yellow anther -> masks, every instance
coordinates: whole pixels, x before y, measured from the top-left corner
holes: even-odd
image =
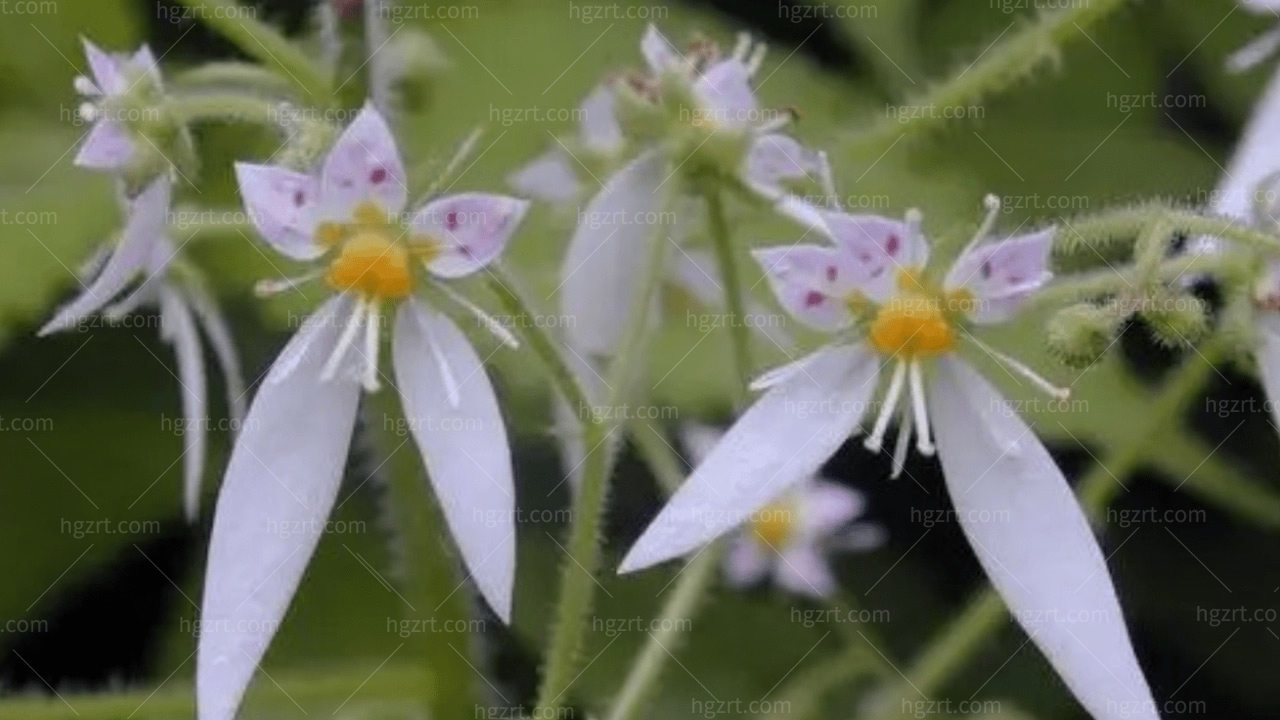
[[[763,508],[752,516],[750,526],[757,541],[771,548],[779,549],[785,546],[792,538],[797,518],[793,503],[783,501],[773,503]]]
[[[389,220],[388,216],[384,209],[376,203],[369,201],[365,201],[356,206],[352,212],[352,216],[356,224],[367,226],[380,226],[388,224]]]
[[[911,357],[925,355],[933,355],[953,350],[955,343],[955,331],[943,313],[938,299],[920,295],[907,295],[895,298],[880,307],[869,331],[869,340],[876,349],[885,355]]]
[[[404,245],[396,243],[387,232],[372,230],[359,230],[343,244],[339,256],[331,262],[326,278],[329,284],[336,289],[344,291],[358,291],[370,297],[380,299],[398,299],[409,295],[412,288],[412,278],[410,253]]]

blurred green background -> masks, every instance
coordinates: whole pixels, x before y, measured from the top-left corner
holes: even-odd
[[[1233,0],[1146,0],[1073,37],[1055,60],[932,134],[858,152],[848,140],[1017,31],[1037,12],[1069,5],[1029,0],[866,0],[841,5],[719,0],[662,5],[588,4],[555,0],[477,0],[466,13],[405,14],[430,34],[448,61],[419,108],[402,121],[410,166],[444,161],[472,127],[485,126],[484,149],[457,187],[490,190],[572,125],[510,119],[572,108],[602,78],[638,64],[637,40],[650,18],[679,42],[700,31],[727,43],[741,29],[770,42],[759,92],[766,105],[798,109],[797,137],[831,152],[841,193],[889,215],[918,205],[934,235],[972,230],[985,192],[1006,197],[1005,230],[1156,196],[1196,205],[1204,203],[1270,70],[1228,74],[1222,60],[1276,21],[1244,13]],[[163,718],[189,715],[196,615],[212,499],[229,448],[226,432],[213,432],[203,516],[192,526],[180,517],[180,410],[172,356],[153,319],[36,340],[34,330],[77,288],[72,272],[120,223],[109,181],[70,164],[82,134],[70,80],[85,69],[78,36],[118,50],[149,41],[168,72],[238,52],[172,4],[153,0],[8,1],[0,11],[0,209],[0,690],[0,718],[75,716],[85,693],[123,693],[108,717]],[[1107,516],[1102,537],[1142,662],[1167,717],[1280,717],[1277,528],[1280,524],[1276,434],[1251,376],[1225,366],[1189,415],[1142,451],[1143,467]],[[415,678],[395,580],[408,557],[394,551],[382,508],[381,456],[366,438],[356,442],[335,530],[322,543],[246,707],[244,717],[411,717]],[[822,697],[785,695],[792,684],[837,666],[850,628],[805,621],[818,606],[767,588],[744,593],[718,586],[691,628],[688,646],[668,669],[654,717],[751,717],[753,699],[809,699],[820,717],[852,717],[862,685],[842,682]],[[915,459],[908,468],[916,480],[887,481],[887,462],[852,444],[830,462],[828,472],[863,489],[889,540],[881,550],[835,559],[843,585],[877,615],[873,625],[894,663],[906,662],[983,581],[955,522],[934,522],[948,507],[934,463]],[[482,671],[496,709],[528,703],[551,602],[566,493],[554,447],[545,379],[526,353],[494,354],[496,380],[513,433],[523,522],[514,629],[482,621]],[[1083,404],[1071,413],[1029,412],[1071,477],[1133,436],[1164,374],[1186,354],[1157,347],[1135,322],[1111,357],[1083,373],[1056,366],[1043,354],[1038,315],[999,337],[1003,347],[1074,388]],[[233,233],[192,242],[190,256],[210,274],[231,317],[249,379],[260,376],[286,337],[284,318],[307,309],[294,298],[264,303],[252,297],[253,281],[290,268]],[[649,362],[658,383],[651,405],[669,409],[666,422],[728,419],[728,337],[684,323],[689,300],[668,297],[669,321]],[[987,714],[1064,719],[1085,717],[1023,634],[1009,625],[938,698],[999,700]],[[576,696],[591,706],[607,703],[644,635],[626,620],[650,617],[674,567],[622,579],[607,576]],[[202,174],[181,199],[198,207],[235,208],[230,163],[271,150],[271,139],[252,127],[201,125]],[[509,264],[542,299],[551,292],[571,219],[539,206],[512,244]],[[607,554],[613,563],[660,504],[651,478],[628,456],[616,477]],[[311,2],[262,1],[258,17],[305,35]],[[742,216],[736,226],[744,243],[790,242],[795,230],[766,218]],[[1251,612],[1249,621],[1216,621],[1237,606]],[[214,380],[212,418],[226,415]]]

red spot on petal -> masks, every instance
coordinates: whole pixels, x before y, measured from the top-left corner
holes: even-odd
[[[837,280],[838,275],[838,271],[836,267],[830,264],[826,269],[826,277],[829,282],[833,282]]]
[[[295,206],[300,207],[305,203],[306,197],[305,193],[301,190],[295,190],[293,197],[293,202]]]
[[[805,297],[804,302],[804,306],[807,308],[812,308],[820,305],[824,303],[827,297],[816,291],[809,291]]]
[[[370,174],[370,181],[374,184],[380,184],[386,180],[388,176],[388,172],[384,167],[379,167],[372,170]]]
[[[449,230],[453,230],[457,228],[459,224],[458,217],[458,213],[455,211],[451,211],[446,214],[445,221],[446,226]]]
[[[890,255],[896,255],[900,249],[901,243],[899,236],[896,234],[890,234],[887,239],[885,247],[886,252]]]

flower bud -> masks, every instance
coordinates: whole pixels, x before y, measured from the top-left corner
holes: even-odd
[[[1113,343],[1121,325],[1122,317],[1114,308],[1090,303],[1083,303],[1062,309],[1049,320],[1047,328],[1047,342],[1050,352],[1066,365],[1081,368],[1086,367],[1096,362]]]
[[[1139,315],[1145,322],[1158,342],[1170,347],[1185,346],[1193,344],[1202,339],[1209,329],[1208,305],[1201,299],[1188,295],[1178,295],[1151,299],[1140,311]]]

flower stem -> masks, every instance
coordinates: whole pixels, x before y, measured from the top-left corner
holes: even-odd
[[[1185,360],[1147,411],[1145,429],[1125,446],[1114,450],[1097,463],[1078,485],[1077,495],[1087,514],[1096,519],[1104,512],[1122,488],[1121,481],[1136,469],[1144,457],[1144,448],[1172,423],[1199,392],[1213,371],[1213,364],[1223,350],[1222,336],[1215,336],[1201,350],[1201,354]],[[896,705],[877,705],[878,717],[891,718],[898,716],[898,700],[912,702],[919,694],[927,698],[968,663],[973,653],[997,631],[1004,627],[1008,612],[999,595],[988,586],[977,594],[957,617],[941,630],[907,670],[901,681],[886,690],[883,699]]]
[[[1193,236],[1213,236],[1274,255],[1280,253],[1280,237],[1257,229],[1232,218],[1210,216],[1157,203],[1152,203],[1112,210],[1079,218],[1067,224],[1055,239],[1055,251],[1068,253],[1085,252],[1092,254],[1118,244],[1129,245],[1135,242],[1145,229],[1157,222],[1163,222],[1168,232]]]
[[[253,123],[270,126],[278,125],[281,115],[280,103],[253,95],[227,92],[190,92],[170,97],[164,108],[175,115],[184,123],[190,123],[210,120]]]
[[[584,421],[583,426],[585,457],[582,484],[575,496],[571,514],[572,520],[561,577],[559,596],[552,633],[546,654],[544,673],[537,697],[537,714],[551,716],[564,704],[566,693],[578,673],[581,647],[598,582],[595,577],[601,561],[600,537],[616,442],[614,435],[619,426],[616,420]],[[649,336],[649,311],[662,275],[666,244],[652,237],[650,251],[635,283],[633,303],[625,323],[622,341],[609,373],[607,406],[615,407],[629,398],[645,356],[641,351]]]
[[[737,379],[737,400],[742,403],[747,398],[752,369],[750,355],[751,344],[750,329],[746,326],[745,294],[720,189],[710,185],[703,191],[708,210],[710,231],[724,289],[726,314],[732,346],[732,353]]]
[[[527,301],[516,280],[508,274],[498,262],[487,267],[489,285],[506,312],[511,316],[511,322],[520,329],[522,336],[550,374],[557,388],[571,406],[578,409],[589,408],[593,404],[574,371],[570,367],[559,350],[557,342],[536,320],[537,314],[532,305]]]
[[[985,97],[1008,88],[1057,59],[1062,45],[1086,37],[1086,29],[1125,5],[1128,0],[1092,0],[1073,4],[1055,12],[1043,12],[1019,30],[1008,34],[989,47],[957,74],[921,94],[902,103],[902,108],[922,108],[927,111],[904,114],[889,114],[853,139],[853,146],[860,149],[880,148],[899,142],[902,138],[929,130],[953,117],[965,117],[956,111],[979,105]]]
[[[668,660],[680,645],[686,635],[685,628],[691,627],[693,617],[715,575],[721,552],[718,543],[707,547],[682,568],[670,595],[660,612],[657,631],[649,633],[644,645],[633,663],[608,715],[608,720],[631,720],[637,717],[655,687]]]
[[[316,104],[326,107],[332,104],[332,82],[325,72],[303,51],[277,30],[255,18],[251,9],[240,5],[233,0],[177,0],[192,11],[193,15],[224,35],[248,55],[277,68],[290,79]]]
[[[451,540],[441,512],[435,500],[429,495],[417,453],[397,451],[401,445],[412,440],[386,428],[402,427],[397,421],[404,416],[395,394],[387,391],[367,395],[365,425],[382,460],[378,472],[387,478],[387,509],[397,533],[399,561],[403,568],[403,592],[406,617],[433,631],[414,633],[416,655],[425,661],[426,676],[417,679],[429,717],[469,717],[478,706],[474,673],[470,663],[471,613],[465,593],[453,592],[462,581],[453,553],[447,550]]]

